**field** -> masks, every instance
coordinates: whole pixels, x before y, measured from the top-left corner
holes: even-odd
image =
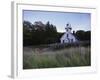
[[[91,57],[90,46],[72,46],[59,49],[51,49],[46,47],[42,47],[42,48],[37,46],[33,47],[34,46],[26,46],[28,47],[24,47],[23,50],[24,51],[23,54],[23,69],[27,69],[42,68],[48,68],[63,67],[70,67],[85,66],[90,66],[91,64]]]

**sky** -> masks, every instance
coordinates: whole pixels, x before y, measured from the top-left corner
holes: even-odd
[[[23,21],[26,20],[24,21],[28,21],[32,23],[33,25],[35,21],[42,21],[45,25],[49,20],[50,23],[56,26],[58,32],[65,32],[65,28],[67,23],[70,23],[72,28],[72,31],[75,30],[73,31],[82,30],[86,31],[91,30],[91,14],[89,13],[82,13],[68,12],[57,12],[43,11],[36,11],[32,10],[34,11],[30,10],[23,10]]]

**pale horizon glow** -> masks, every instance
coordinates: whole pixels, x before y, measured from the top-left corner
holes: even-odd
[[[32,23],[33,25],[35,21],[40,21],[44,23],[45,25],[49,20],[50,24],[51,24],[55,25],[57,29],[58,32],[65,32],[65,28],[67,23],[70,23],[72,28],[72,32],[74,30],[75,31],[79,30],[90,31],[91,29],[91,14],[89,13],[82,13],[68,12],[57,12],[43,11],[37,11],[27,10],[23,10],[23,21],[28,21]]]

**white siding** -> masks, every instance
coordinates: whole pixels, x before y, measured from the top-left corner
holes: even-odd
[[[69,33],[65,33],[61,38],[60,41],[61,39],[61,43],[67,43],[76,42],[77,40],[73,34]],[[68,36],[67,37],[67,35],[68,35]]]

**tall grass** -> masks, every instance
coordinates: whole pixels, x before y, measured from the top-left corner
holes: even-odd
[[[91,64],[91,60],[90,47],[71,47],[69,48],[65,48],[60,50],[52,51],[43,52],[39,54],[37,54],[33,51],[31,55],[25,55],[24,53],[23,64],[23,68],[25,69],[40,68],[47,68],[62,67],[68,67],[83,66],[90,66]]]

